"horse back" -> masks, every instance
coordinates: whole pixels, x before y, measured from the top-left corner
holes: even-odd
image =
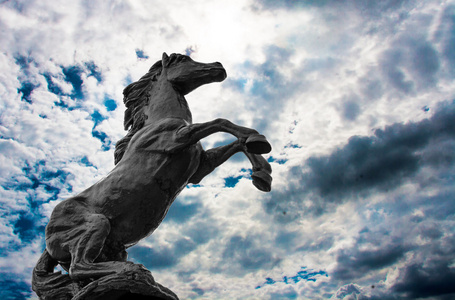
[[[179,118],[166,118],[145,126],[135,134],[131,141],[125,154],[131,149],[142,151],[146,151],[166,153],[175,153],[180,151],[189,146],[188,143],[177,138],[177,133],[183,128],[189,125],[189,123],[183,119]]]

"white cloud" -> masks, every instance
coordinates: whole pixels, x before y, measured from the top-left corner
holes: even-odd
[[[191,47],[193,59],[203,62],[221,61],[227,70],[228,78],[225,82],[204,86],[187,96],[195,123],[222,117],[244,126],[254,126],[266,135],[274,148],[270,154],[274,180],[271,195],[257,191],[248,177],[249,161],[238,156],[220,167],[201,182],[201,186],[185,189],[172,207],[168,218],[154,234],[130,250],[136,260],[162,265],[152,270],[157,281],[172,288],[181,298],[298,299],[377,297],[420,295],[415,281],[424,277],[412,267],[421,265],[426,273],[438,270],[448,278],[453,277],[451,254],[438,254],[453,238],[453,182],[453,135],[439,135],[424,147],[414,147],[418,169],[401,181],[392,174],[386,186],[361,189],[349,180],[351,173],[315,167],[307,159],[336,158],[337,149],[348,149],[351,136],[373,137],[373,130],[397,123],[418,123],[441,110],[437,103],[454,99],[453,3],[449,1],[386,1],[368,4],[362,1],[343,2],[269,1],[130,1],[5,1],[0,6],[0,108],[1,248],[0,266],[28,284],[31,270],[42,249],[41,236],[27,225],[43,225],[58,202],[85,189],[107,174],[113,167],[113,144],[124,136],[122,90],[127,84],[140,78],[163,53],[182,52]],[[307,181],[330,177],[316,171],[330,172],[333,179],[342,178],[351,185],[324,197]],[[280,282],[255,289],[269,277],[277,281],[297,273],[303,267],[329,273],[309,281],[287,284]],[[209,148],[231,139],[227,134],[216,134],[203,141],[204,147]],[[233,187],[225,187],[225,178],[243,176]],[[78,67],[73,80],[68,77],[69,67]],[[117,107],[111,111],[104,103],[111,98]],[[440,288],[444,280],[438,277],[431,284]],[[92,63],[98,73],[94,77],[87,63]],[[150,58],[137,59],[137,49]],[[74,89],[79,76],[82,81],[80,90]],[[153,261],[152,253],[162,258],[162,262]],[[20,258],[25,262],[19,266],[11,263]],[[450,133],[453,121],[446,119]],[[36,237],[27,243],[24,237]],[[394,154],[392,150],[377,155]]]

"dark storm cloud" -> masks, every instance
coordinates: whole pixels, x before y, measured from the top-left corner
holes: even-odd
[[[389,85],[402,92],[408,94],[420,89],[435,85],[437,81],[436,76],[440,68],[440,61],[439,54],[431,43],[427,41],[424,37],[414,37],[402,36],[397,39],[392,48],[384,52],[381,57],[379,63],[382,74],[387,81]]]
[[[337,253],[337,266],[331,275],[336,279],[345,281],[359,278],[371,271],[381,269],[391,265],[395,263],[403,257],[405,253],[409,251],[410,247],[399,243],[388,246],[383,246],[378,249],[364,250],[360,250],[356,247],[349,249],[343,249]]]
[[[157,245],[153,247],[149,247],[137,245],[127,250],[132,259],[142,264],[151,270],[156,269],[161,269],[171,267],[178,263],[181,258],[189,253],[194,250],[198,246],[191,240],[186,238],[182,238],[171,245],[173,246],[163,246]]]
[[[190,219],[200,211],[202,206],[201,202],[184,203],[184,202],[178,200],[173,203],[168,212],[164,221],[165,222],[173,222],[181,224],[186,222]]]
[[[442,54],[444,58],[448,65],[449,73],[453,75],[455,72],[455,5],[448,5],[445,9],[442,15],[438,29],[435,36],[436,40],[441,43],[442,49]]]
[[[263,9],[285,9],[308,8],[314,7],[317,8],[333,7],[337,9],[343,8],[356,10],[363,15],[370,18],[375,18],[387,13],[393,12],[402,8],[411,1],[407,0],[394,0],[374,1],[352,0],[354,1],[342,0],[277,0],[279,1],[271,0],[255,0],[258,6]]]
[[[333,245],[335,241],[333,236],[332,236],[326,235],[328,236],[320,236],[315,239],[316,240],[310,241],[301,246],[296,249],[296,251],[309,252],[313,252],[324,251],[330,249]]]
[[[204,244],[208,242],[213,239],[217,238],[220,234],[220,228],[215,225],[217,221],[213,216],[209,216],[207,213],[196,219],[192,219],[192,222],[186,225],[182,233],[189,237],[190,239],[199,245]]]
[[[455,250],[455,236],[452,232],[453,206],[453,193],[448,195],[444,194],[434,197],[428,197],[412,199],[400,199],[399,203],[395,202],[391,204],[380,202],[375,205],[373,210],[377,216],[373,215],[368,216],[372,230],[364,228],[359,232],[354,244],[348,248],[340,249],[337,254],[337,265],[331,275],[341,283],[354,282],[363,282],[368,286],[368,281],[374,285],[382,279],[373,277],[376,271],[386,268],[393,268],[398,272],[391,281],[389,287],[381,286],[374,290],[371,297],[362,294],[360,299],[414,299],[418,298],[449,299],[455,295],[455,289],[453,285],[455,273],[453,266],[453,254]],[[423,212],[419,218],[412,214],[416,208]],[[386,215],[377,214],[382,209]],[[432,214],[433,210],[439,211],[436,215]]]
[[[433,147],[437,144],[444,143],[446,139],[454,140],[455,136],[455,101],[448,103],[444,103],[439,106],[436,113],[430,119],[426,119],[420,122],[403,124],[399,123],[388,126],[384,129],[377,129],[373,137],[357,136],[350,138],[348,144],[342,148],[338,149],[328,156],[312,157],[307,160],[307,165],[311,170],[305,178],[305,184],[307,188],[315,189],[323,196],[346,193],[373,188],[389,189],[401,183],[402,179],[408,178],[413,175],[421,168],[423,164],[436,165],[433,161],[423,159],[427,147],[433,151],[438,151]],[[454,163],[455,153],[445,155],[450,163]]]
[[[455,235],[446,232],[446,235],[440,238],[434,239],[431,242],[419,247],[419,252],[415,254],[413,260],[400,269],[400,273],[396,281],[391,288],[391,292],[404,295],[408,298],[412,299],[421,297],[424,298],[438,296],[455,296],[455,270],[451,265],[453,264],[453,253],[455,253]]]
[[[270,293],[270,299],[298,299],[299,294],[295,290],[293,287],[289,287],[289,288],[284,290]]]
[[[413,88],[413,82],[405,78],[406,77],[404,71],[400,67],[402,60],[404,59],[403,54],[401,51],[394,49],[393,50],[389,50],[384,53],[382,61],[380,63],[383,75],[391,86],[405,93],[410,93]]]
[[[445,192],[443,191],[435,196],[429,197],[423,197],[418,200],[418,204],[421,206],[426,218],[436,221],[444,220],[449,216],[455,215],[455,193]],[[449,173],[442,179],[450,184],[453,184],[453,174]],[[416,216],[416,222],[421,222],[423,219]]]
[[[242,273],[257,270],[263,268],[271,268],[280,262],[281,259],[275,257],[271,251],[263,247],[260,242],[260,237],[254,236],[248,236],[244,237],[236,235],[230,238],[226,244],[222,256],[223,257],[225,266],[229,268],[231,272],[238,273],[238,272]]]
[[[176,264],[178,260],[178,257],[174,255],[171,248],[153,248],[137,245],[129,249],[128,248],[129,259],[142,264],[149,269],[160,269],[170,267]]]
[[[358,82],[359,84],[360,91],[364,97],[367,101],[376,100],[380,98],[384,93],[384,88],[383,84],[377,75],[375,71],[370,71],[367,75],[360,78]]]
[[[142,263],[148,268],[155,269],[159,269],[171,267],[179,263],[180,259],[194,250],[199,246],[208,242],[218,235],[219,229],[215,226],[216,220],[212,219],[209,212],[205,211],[200,200],[186,197],[186,202],[182,199],[175,201],[170,208],[166,217],[161,226],[166,225],[173,227],[180,226],[180,231],[182,238],[176,241],[172,242],[172,245],[163,245],[156,241],[153,235],[147,240],[152,244],[152,247],[137,245],[129,249],[128,252],[133,260]]]
[[[298,217],[299,204],[306,199],[311,200],[312,206],[306,210],[317,215],[323,213],[327,204],[341,202],[348,196],[363,196],[374,190],[388,191],[398,186],[415,175],[422,167],[443,168],[453,165],[455,157],[455,102],[440,102],[433,117],[417,122],[412,122],[405,124],[397,123],[375,131],[373,136],[357,136],[351,137],[346,145],[325,156],[314,156],[307,159],[305,163],[308,171],[299,166],[291,168],[288,175],[291,179],[285,191],[272,191],[269,201],[264,204],[267,212],[275,214],[283,222],[290,221]]]
[[[453,297],[455,296],[455,288],[454,284],[455,280],[455,271],[453,268],[449,268],[446,261],[433,261],[431,266],[426,267],[420,263],[416,263],[408,266],[402,271],[399,282],[395,284],[392,288],[394,292],[404,294],[411,299],[445,295]]]
[[[343,100],[341,113],[342,113],[343,118],[349,121],[355,121],[359,115],[361,111],[359,104],[360,100],[358,96],[356,95],[351,95],[349,96],[344,98]]]

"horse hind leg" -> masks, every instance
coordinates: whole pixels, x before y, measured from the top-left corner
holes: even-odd
[[[111,228],[109,220],[103,215],[99,214],[91,214],[85,217],[85,222],[79,226],[83,226],[85,231],[79,236],[71,251],[71,262],[69,270],[69,273],[72,279],[77,280],[88,278],[97,278],[111,274],[116,273],[115,267],[111,264],[94,263],[95,259],[100,255],[107,237]]]
[[[104,215],[98,214],[91,214],[85,217],[86,222],[83,226],[86,228],[85,232],[79,237],[77,242],[71,252],[71,264],[69,269],[69,273],[72,279],[76,280],[80,280],[88,278],[98,278],[112,274],[135,270],[143,269],[142,265],[138,265],[131,262],[127,262],[125,252],[119,253],[118,258],[120,260],[99,262],[95,262],[102,252],[111,228],[109,220]]]
[[[32,288],[42,300],[63,299],[71,299],[74,295],[74,291],[77,290],[77,283],[74,283],[72,279],[66,274],[61,274],[61,272],[54,272],[54,268],[58,265],[58,261],[52,258],[46,249],[45,249],[33,271],[32,278]]]

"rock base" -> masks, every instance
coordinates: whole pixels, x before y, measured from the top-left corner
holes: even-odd
[[[143,270],[130,271],[123,273],[106,276],[99,279],[88,284],[75,294],[72,300],[135,300],[178,300],[177,295],[167,288],[156,282],[150,272],[144,268]]]

